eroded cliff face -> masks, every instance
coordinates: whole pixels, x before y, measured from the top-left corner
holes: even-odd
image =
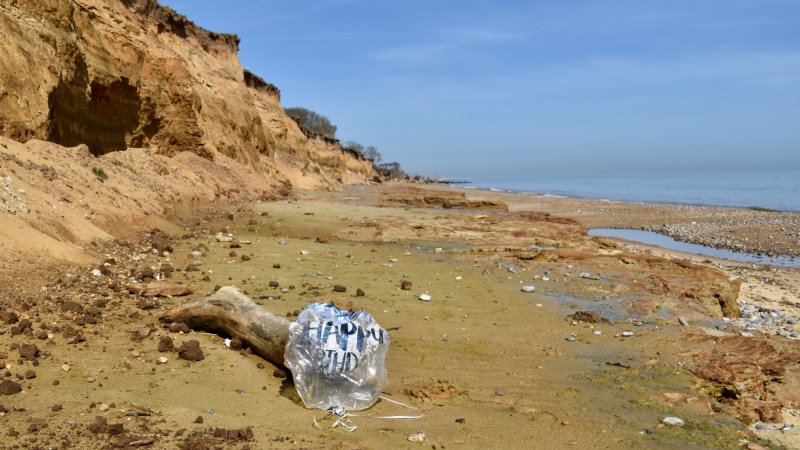
[[[22,142],[36,138],[68,146],[86,144],[94,155],[133,148],[145,148],[160,155],[173,156],[186,150],[211,160],[220,153],[279,181],[290,180],[298,187],[330,188],[341,182],[363,182],[374,176],[370,164],[341,151],[337,144],[307,138],[281,108],[278,89],[244,71],[236,55],[239,41],[236,36],[211,32],[196,26],[185,18],[151,0],[0,0],[0,97],[0,134]]]

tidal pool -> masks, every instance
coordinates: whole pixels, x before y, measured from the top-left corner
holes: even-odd
[[[788,267],[800,267],[800,259],[792,256],[769,256],[758,254],[741,252],[682,242],[658,233],[631,229],[620,229],[597,228],[588,230],[589,236],[596,236],[616,238],[652,245],[671,250],[742,262],[766,265],[774,265]]]

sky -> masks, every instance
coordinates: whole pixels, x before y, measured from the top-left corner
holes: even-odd
[[[328,117],[338,128],[336,138],[378,148],[385,161],[398,161],[410,174],[457,179],[554,174],[766,168],[800,168],[800,1],[794,0],[350,0],[160,0],[199,25],[217,32],[236,33],[241,39],[239,57],[243,66],[280,88],[283,107],[305,107]]]

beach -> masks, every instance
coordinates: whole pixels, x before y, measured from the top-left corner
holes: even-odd
[[[720,448],[796,447],[795,412],[800,396],[794,321],[797,316],[799,271],[711,260],[585,234],[587,228],[617,224],[704,223],[702,209],[530,196],[404,183],[349,186],[340,191],[296,191],[285,199],[216,202],[128,239],[98,241],[85,249],[93,256],[81,264],[19,254],[4,260],[0,357],[8,379],[22,391],[0,397],[6,447],[25,444],[31,447],[194,448],[418,448],[420,444],[432,448]],[[409,407],[382,400],[368,410],[354,412],[355,433],[312,424],[324,413],[304,408],[284,368],[273,366],[244,347],[234,350],[225,346],[223,336],[159,322],[167,309],[210,294],[222,286],[234,286],[269,311],[292,320],[310,302],[328,302],[369,312],[389,333],[391,344],[386,365],[390,381],[383,395]],[[771,213],[732,209],[728,239],[753,244],[747,222]],[[205,357],[191,362],[171,349],[195,339]],[[381,419],[377,416],[421,416],[415,419]],[[740,309],[751,318],[734,318]],[[684,425],[668,425],[676,416]]]

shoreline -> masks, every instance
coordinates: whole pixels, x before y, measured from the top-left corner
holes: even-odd
[[[693,205],[689,204],[632,202],[561,196],[550,194],[537,194],[472,187],[467,188],[454,186],[450,187],[477,199],[496,198],[507,203],[511,211],[541,211],[576,219],[587,228],[607,228],[649,231],[668,236],[678,241],[721,249],[770,256],[800,257],[800,212],[766,210],[762,208],[753,208]]]

